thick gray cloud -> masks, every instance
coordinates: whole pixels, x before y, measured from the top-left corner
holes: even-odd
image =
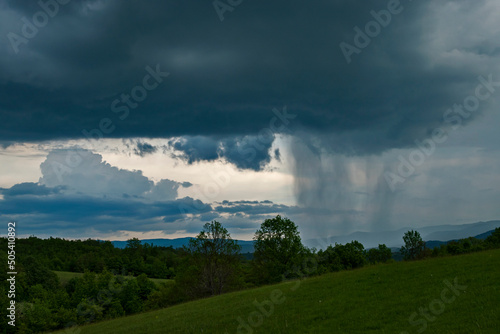
[[[131,197],[119,198],[100,198],[83,194],[68,195],[64,194],[55,194],[51,196],[40,196],[36,195],[28,196],[5,197],[5,199],[0,201],[0,209],[6,219],[20,222],[20,229],[19,234],[56,235],[64,235],[68,237],[80,237],[96,231],[100,233],[122,231],[141,231],[162,230],[172,233],[182,229],[186,216],[180,211],[180,207],[199,207],[191,198],[184,198],[171,201],[153,202],[147,202]],[[205,209],[197,211],[198,216],[210,212],[211,207],[205,204]],[[169,225],[178,222],[179,227]]]
[[[178,182],[170,180],[164,179],[155,184],[155,186],[146,194],[149,199],[158,200],[156,201],[172,200],[176,199],[177,195],[177,191],[183,184]]]
[[[230,202],[226,201],[223,205],[216,206],[215,210],[219,212],[231,213],[235,213],[242,212],[249,214],[269,214],[283,212],[290,210],[289,206],[270,203],[258,202],[259,201],[253,202]]]
[[[155,153],[158,149],[158,148],[148,143],[144,142],[138,141],[134,150],[134,153],[142,157],[146,156],[146,155]]]
[[[475,86],[471,82],[480,74],[487,75],[498,63],[498,30],[483,18],[486,10],[493,19],[496,10],[491,1],[463,0],[438,3],[401,1],[400,14],[392,15],[391,22],[347,63],[339,44],[345,42],[354,45],[355,25],[364,29],[366,23],[374,20],[369,11],[386,9],[389,1],[316,1],[312,3],[300,1],[247,2],[226,13],[222,23],[210,2],[148,1],[75,1],[59,8],[59,12],[15,53],[9,40],[5,37],[6,47],[0,51],[0,112],[2,117],[0,141],[21,141],[82,137],[82,130],[99,130],[102,118],[109,118],[113,125],[104,125],[107,137],[139,137],[210,136],[217,138],[252,135],[269,126],[273,108],[285,104],[297,117],[289,126],[294,129],[337,136],[327,146],[333,150],[357,154],[377,152],[390,148],[411,145],[415,137],[427,135],[429,130],[442,123],[442,113],[450,104],[461,101]],[[23,17],[30,19],[41,8],[32,1],[9,1],[0,8],[0,35],[5,36],[10,32],[22,35]],[[158,70],[170,73],[141,101],[125,103],[122,94],[133,95],[134,87],[144,85],[143,78],[158,65]],[[213,147],[200,146],[198,155],[192,158],[211,159],[215,157]],[[446,19],[434,14],[447,13]]]
[[[219,141],[213,139],[200,136],[193,137],[186,137],[170,140],[168,146],[184,154],[180,157],[186,160],[190,164],[201,161],[213,161],[219,158],[220,152],[220,145]]]
[[[270,150],[275,137],[273,133],[269,132],[265,135],[236,137],[231,137],[218,140],[210,137],[196,136],[193,137],[187,136],[170,140],[168,146],[182,154],[174,154],[174,156],[185,160],[190,164],[201,161],[214,161],[218,159],[224,159],[241,169],[261,170],[271,159]]]
[[[17,184],[8,189],[0,188],[0,193],[7,197],[23,196],[27,195],[40,196],[46,196],[59,193],[64,189],[64,186],[61,186],[53,188],[46,187],[45,185],[41,185],[37,183],[27,182],[23,183]]]
[[[35,184],[28,185],[20,184],[8,189],[2,189],[0,193],[4,195],[4,199],[0,200],[0,210],[6,220],[20,221],[20,235],[63,235],[67,237],[79,237],[93,233],[112,233],[116,235],[117,231],[136,231],[140,232],[155,231],[163,231],[167,233],[174,233],[185,230],[189,233],[197,233],[205,222],[216,219],[232,230],[243,230],[247,233],[253,233],[264,219],[280,214],[297,211],[297,208],[278,205],[268,201],[257,202],[252,205],[228,202],[216,207],[188,197],[173,199],[162,197],[157,200],[155,196],[151,196],[146,199],[129,196],[117,197],[99,197],[82,193],[76,193],[70,194],[62,192],[58,189]],[[19,192],[20,188],[30,189]]]

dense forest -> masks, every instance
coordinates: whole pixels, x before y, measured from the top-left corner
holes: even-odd
[[[83,273],[89,271],[99,273],[106,269],[118,273],[136,276],[143,273],[152,278],[171,278],[175,276],[174,268],[178,266],[180,258],[185,252],[181,249],[175,249],[171,247],[154,247],[148,244],[141,244],[140,239],[129,239],[125,249],[115,248],[110,241],[102,241],[89,239],[85,240],[68,240],[57,238],[42,239],[32,236],[27,239],[16,239],[16,256],[20,264],[24,263],[24,258],[35,257],[40,264],[51,270]],[[7,250],[7,239],[0,239],[1,250]]]
[[[160,247],[143,244],[137,239],[129,240],[125,249],[115,248],[109,241],[87,240],[68,240],[57,238],[41,239],[34,237],[16,240],[16,282],[15,289],[16,311],[16,327],[7,326],[8,318],[2,319],[1,327],[3,332],[14,330],[20,333],[33,333],[69,327],[165,307],[186,301],[267,284],[343,270],[348,270],[393,260],[394,255],[386,245],[366,250],[361,243],[354,241],[343,245],[336,244],[319,251],[303,246],[296,224],[288,219],[277,216],[264,222],[255,234],[255,252],[252,260],[245,259],[240,253],[240,248],[221,224],[215,221],[205,224],[197,237],[191,240],[189,246],[184,248]],[[429,257],[454,255],[500,247],[500,228],[485,240],[470,238],[454,241],[433,249],[427,249],[418,232],[409,230],[403,237],[404,245],[398,255],[405,260],[417,260]],[[9,305],[8,292],[10,287],[7,272],[8,243],[6,238],[0,238],[0,256],[5,267],[2,273],[0,289],[0,306],[5,310]],[[63,282],[57,274],[61,272],[83,273]],[[157,283],[155,279],[164,279]]]

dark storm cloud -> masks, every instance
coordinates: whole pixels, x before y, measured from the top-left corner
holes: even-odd
[[[222,148],[223,155],[227,161],[232,163],[237,167],[241,169],[250,169],[258,171],[264,166],[269,163],[271,159],[270,152],[271,147],[274,140],[274,135],[266,137],[260,136],[246,136],[242,138],[229,138],[224,140]]]
[[[40,196],[45,196],[60,193],[64,187],[62,186],[51,188],[35,183],[27,182],[23,183],[17,184],[8,189],[0,188],[0,193],[7,197],[11,197],[27,195]]]
[[[137,142],[136,147],[134,150],[134,153],[142,157],[146,156],[146,155],[155,153],[158,149],[158,148],[148,143],[142,142],[138,141],[140,142]]]
[[[241,169],[261,170],[271,160],[270,151],[274,139],[274,135],[268,135],[267,137],[263,136],[254,136],[234,137],[224,138],[220,140],[208,137],[196,136],[193,137],[189,136],[174,139],[169,141],[169,146],[175,150],[182,153],[181,155],[173,155],[184,160],[190,164],[201,161],[214,161],[218,159],[224,159]]]
[[[285,205],[271,204],[272,205],[259,203],[260,204],[243,204],[231,202],[229,204],[221,206],[216,206],[215,210],[219,212],[232,213],[240,213],[244,212],[244,213],[257,215],[258,214],[267,214],[283,212],[289,211],[290,207]]]
[[[69,229],[77,229],[81,231],[91,229],[102,231],[122,230],[145,231],[154,227],[158,229],[166,229],[165,223],[183,221],[185,217],[178,208],[193,205],[193,199],[185,198],[172,201],[156,202],[144,202],[139,199],[129,198],[115,199],[90,196],[82,194],[76,195],[58,194],[50,196],[25,196],[7,197],[0,201],[0,208],[5,218],[22,222],[24,233],[55,233],[59,228]],[[205,210],[199,210],[200,215],[211,210],[210,205],[205,205]],[[50,225],[49,232],[44,224]]]
[[[204,160],[205,161],[213,161],[219,158],[220,147],[220,143],[216,140],[209,138],[198,136],[193,137],[185,137],[169,141],[169,146],[174,149],[183,153],[182,157],[190,164]]]
[[[237,216],[243,214],[254,218],[255,219],[265,217],[267,217],[278,214],[287,215],[298,217],[302,215],[331,216],[348,214],[353,215],[361,213],[354,210],[336,210],[332,208],[317,208],[293,206],[278,204],[268,200],[258,201],[249,201],[245,200],[235,201],[229,201],[225,200],[221,202],[213,204],[214,206],[213,210],[219,213],[228,213]]]
[[[449,43],[445,52],[456,50],[458,56],[447,61],[438,61],[442,55],[433,48],[440,39],[439,18],[431,16],[433,8],[430,3],[401,1],[402,11],[358,54],[352,55],[352,63],[348,65],[339,45],[342,41],[353,45],[355,35],[354,26],[364,27],[373,18],[369,11],[386,9],[389,1],[249,1],[226,13],[222,23],[210,2],[148,1],[75,1],[59,8],[59,12],[26,44],[20,45],[17,55],[6,36],[10,32],[21,34],[23,16],[29,19],[41,8],[33,1],[10,1],[0,8],[1,21],[0,32],[6,44],[0,53],[0,141],[32,141],[83,137],[82,130],[98,129],[103,118],[111,119],[114,130],[102,134],[108,137],[171,137],[188,136],[190,144],[179,147],[191,161],[217,159],[219,146],[192,139],[202,135],[216,142],[252,135],[269,126],[273,108],[285,104],[297,117],[289,127],[322,136],[336,135],[326,146],[331,150],[354,154],[379,152],[389,148],[412,145],[415,138],[428,135],[429,130],[442,123],[442,113],[450,104],[461,101],[474,86],[472,82],[498,55],[498,47],[471,38],[465,49]],[[130,95],[149,73],[146,67],[155,68],[171,73],[135,107],[128,107],[128,116],[113,112],[111,105],[116,99],[119,107],[126,107],[121,94]],[[226,158],[241,168],[257,169],[269,160],[269,151],[262,150],[268,157],[257,157],[249,163],[235,156],[234,146],[227,144]],[[479,7],[485,2],[465,1],[455,2],[460,13],[469,12],[472,5]],[[481,61],[463,62],[461,56],[481,55]],[[483,22],[475,22],[469,34]],[[449,21],[449,27],[463,23]]]

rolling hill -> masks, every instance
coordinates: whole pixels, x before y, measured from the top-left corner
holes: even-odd
[[[398,262],[366,267],[356,270],[328,274],[299,281],[294,281],[237,292],[191,302],[163,309],[58,332],[86,334],[131,333],[337,333],[416,333],[424,330],[428,333],[497,333],[500,326],[500,289],[498,285],[500,261],[500,249],[452,257],[437,258],[414,262]]]

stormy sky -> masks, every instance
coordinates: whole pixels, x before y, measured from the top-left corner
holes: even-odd
[[[499,138],[500,66],[500,4],[495,0],[415,1],[263,1],[229,0],[212,1],[0,0],[0,214],[3,221],[17,220],[21,235],[122,239],[133,237],[171,237],[195,235],[206,221],[219,220],[235,238],[250,239],[262,220],[280,214],[295,220],[305,238],[430,225],[467,223],[500,218]]]

